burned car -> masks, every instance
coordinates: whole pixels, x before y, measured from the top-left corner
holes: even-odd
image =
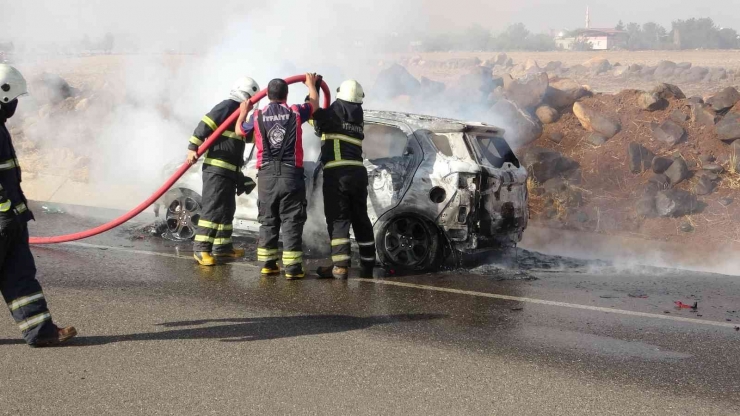
[[[503,131],[491,125],[394,112],[366,111],[363,151],[369,179],[368,213],[374,226],[378,259],[383,265],[400,269],[421,270],[431,268],[453,252],[468,253],[482,249],[511,246],[519,242],[528,221],[527,171],[521,164],[503,137]],[[194,236],[200,208],[201,173],[199,168],[192,168],[164,198],[165,218],[170,233],[177,239],[189,239]],[[322,199],[322,175],[317,153],[305,162],[309,215],[304,242],[328,247],[329,238],[325,230]],[[234,226],[235,230],[258,232],[257,193],[238,197]],[[318,149],[320,139],[314,135],[312,129],[304,129],[304,148],[315,142]],[[255,161],[249,160],[244,169],[244,174],[258,181]]]

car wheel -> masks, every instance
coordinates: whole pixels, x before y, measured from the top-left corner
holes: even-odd
[[[439,234],[436,228],[425,220],[415,216],[405,215],[391,219],[381,226],[376,243],[380,259],[383,264],[403,270],[424,270],[433,267],[436,263],[439,256]]]
[[[165,219],[169,236],[173,239],[179,241],[183,241],[190,240],[194,238],[201,210],[201,196],[195,192],[188,189],[178,188],[168,192],[165,197],[165,207],[166,205]]]

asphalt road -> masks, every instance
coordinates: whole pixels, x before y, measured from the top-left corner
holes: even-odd
[[[681,415],[740,414],[740,319],[740,278],[651,268],[620,269],[619,265],[555,258],[526,252],[492,256],[471,269],[371,280],[328,281],[311,278],[295,282],[259,277],[255,261],[243,261],[205,269],[192,262],[188,248],[129,229],[120,229],[78,244],[34,247],[39,275],[56,322],[77,327],[81,335],[64,348],[31,349],[24,345],[10,316],[0,320],[0,415],[188,414],[457,414],[551,415],[610,414]],[[74,214],[46,214],[34,204],[38,221],[30,226],[32,235],[51,235],[96,224],[109,213],[79,211]],[[698,303],[698,310],[677,309],[673,302]]]

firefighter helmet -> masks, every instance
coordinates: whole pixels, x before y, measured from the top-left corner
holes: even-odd
[[[26,81],[20,72],[12,66],[5,64],[0,64],[0,102],[7,103],[19,97],[28,93]]]
[[[348,80],[343,82],[337,90],[337,98],[345,101],[358,104],[362,104],[365,96],[364,91],[361,85],[355,80]]]
[[[261,89],[257,83],[254,79],[247,77],[243,77],[236,81],[232,89],[231,94],[232,98],[237,99],[237,101],[245,101],[249,99],[255,95]]]

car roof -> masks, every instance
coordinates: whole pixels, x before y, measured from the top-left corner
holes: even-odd
[[[364,114],[366,118],[396,122],[402,122],[408,125],[414,130],[424,129],[437,133],[472,132],[488,134],[503,135],[505,131],[498,127],[482,122],[470,122],[440,117],[400,112],[388,111],[365,110]]]

